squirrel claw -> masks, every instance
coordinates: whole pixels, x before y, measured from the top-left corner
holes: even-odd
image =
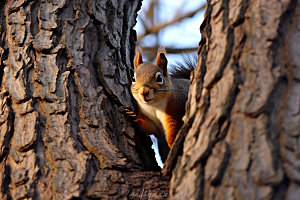
[[[137,123],[138,119],[137,115],[132,111],[126,108],[121,112],[127,117],[125,118],[127,118],[131,121]]]

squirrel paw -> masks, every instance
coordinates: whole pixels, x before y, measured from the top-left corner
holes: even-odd
[[[121,112],[125,115],[126,118],[135,123],[139,122],[138,121],[138,118],[136,114],[132,111],[126,108]]]

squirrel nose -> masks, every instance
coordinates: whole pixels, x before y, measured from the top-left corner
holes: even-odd
[[[147,97],[149,94],[149,88],[145,87],[142,87],[139,92],[140,92],[140,95]]]

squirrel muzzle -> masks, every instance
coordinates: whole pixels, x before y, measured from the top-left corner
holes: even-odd
[[[153,100],[154,96],[153,97],[153,92],[149,87],[145,86],[144,86],[140,88],[139,91],[139,97],[143,103],[148,103]]]

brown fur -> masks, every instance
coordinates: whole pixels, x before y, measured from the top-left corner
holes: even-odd
[[[137,52],[134,60],[135,78],[135,83],[132,84],[132,93],[138,104],[139,112],[137,117],[138,125],[141,131],[147,134],[153,134],[160,138],[165,138],[169,147],[171,147],[179,130],[182,125],[182,118],[185,112],[185,101],[186,103],[189,87],[189,80],[186,79],[170,78],[167,69],[167,60],[164,51],[158,52],[156,63],[143,63],[141,53]],[[163,80],[161,84],[157,79],[160,75]]]

